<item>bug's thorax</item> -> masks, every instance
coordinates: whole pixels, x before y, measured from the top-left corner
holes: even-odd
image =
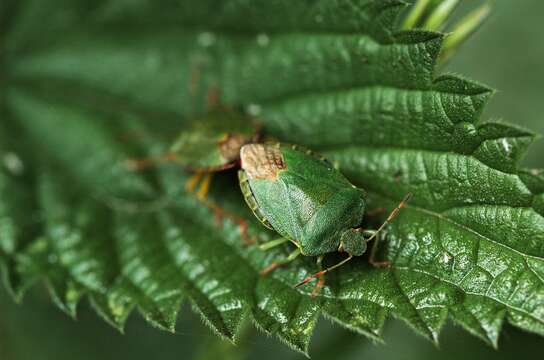
[[[249,179],[256,180],[275,180],[277,177],[279,172],[287,167],[284,157],[279,146],[264,144],[249,144],[242,147],[240,152],[241,164],[242,169],[247,173]]]

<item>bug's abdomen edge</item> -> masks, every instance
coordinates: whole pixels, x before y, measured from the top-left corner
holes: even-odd
[[[246,173],[242,170],[238,170],[238,174],[241,191],[248,206],[259,221],[266,227],[271,230],[274,230],[273,226],[269,222],[259,208],[250,186]]]

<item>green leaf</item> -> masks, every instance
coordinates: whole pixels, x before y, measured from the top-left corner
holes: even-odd
[[[7,284],[17,296],[36,279],[46,279],[56,305],[73,316],[79,300],[86,295],[103,318],[120,329],[135,307],[153,325],[172,332],[181,302],[188,301],[218,335],[234,340],[244,318],[250,315],[257,327],[274,334],[296,350],[307,353],[312,330],[321,315],[378,341],[386,318],[392,316],[404,320],[418,332],[436,342],[444,322],[451,319],[495,347],[504,322],[544,335],[544,180],[538,172],[517,169],[519,162],[535,134],[506,124],[480,122],[480,115],[493,90],[455,75],[434,74],[444,35],[431,31],[396,31],[397,16],[404,6],[398,1],[331,0],[309,1],[179,1],[165,6],[156,2],[76,1],[54,0],[54,4],[28,0],[4,2],[0,59],[4,90],[0,95],[0,261]],[[237,216],[249,220],[249,233],[261,242],[275,238],[246,209],[233,172],[216,176],[211,198],[231,213],[218,224],[212,212],[185,193],[183,185],[190,175],[172,166],[143,173],[130,172],[124,165],[125,159],[161,153],[184,124],[205,110],[207,89],[216,85],[225,104],[257,113],[268,134],[283,141],[307,145],[329,155],[349,178],[370,193],[371,207],[392,207],[409,191],[415,198],[387,230],[385,256],[394,263],[391,270],[373,268],[361,258],[327,276],[327,284],[317,300],[310,297],[311,288],[293,289],[292,285],[316,269],[312,259],[303,259],[264,278],[258,270],[287,253],[290,247],[263,252],[242,242]],[[123,142],[121,136],[134,131],[150,135]],[[379,225],[381,218],[368,218],[368,226]],[[339,260],[335,254],[326,263]]]

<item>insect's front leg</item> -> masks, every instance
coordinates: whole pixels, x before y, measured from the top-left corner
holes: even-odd
[[[289,241],[287,238],[280,238],[261,244],[259,247],[260,250],[265,251],[266,251],[273,248],[283,244]]]

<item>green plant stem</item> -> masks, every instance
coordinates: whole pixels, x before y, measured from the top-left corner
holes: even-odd
[[[402,27],[402,28],[406,30],[416,28],[420,22],[424,14],[428,9],[430,4],[431,4],[431,0],[418,0],[406,18]]]
[[[459,0],[445,0],[436,7],[436,8],[427,19],[422,27],[427,30],[440,30],[444,25],[447,20],[451,15],[459,3]]]

